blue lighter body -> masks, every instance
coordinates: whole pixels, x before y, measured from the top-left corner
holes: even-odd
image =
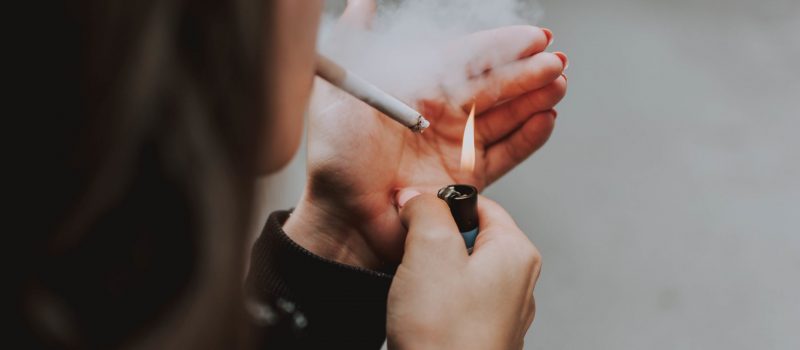
[[[455,184],[444,187],[438,191],[437,196],[448,204],[452,215],[465,242],[467,250],[471,253],[475,243],[479,230],[477,207],[478,191],[476,187],[469,185],[459,184]]]

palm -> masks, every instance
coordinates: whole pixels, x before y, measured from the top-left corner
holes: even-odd
[[[426,102],[428,113],[424,114],[432,121],[432,126],[424,133],[420,135],[404,132],[403,145],[406,149],[397,167],[397,183],[392,185],[396,187],[411,187],[431,191],[451,183],[465,183],[474,185],[480,190],[496,179],[486,177],[484,155],[485,145],[479,137],[475,144],[476,158],[476,167],[474,171],[463,171],[460,166],[462,147],[462,139],[468,114],[459,109],[447,109],[451,101],[440,99]]]
[[[313,174],[331,176],[330,181],[346,185],[348,195],[363,197],[368,196],[389,196],[396,188],[411,187],[431,191],[450,183],[456,182],[472,184],[481,189],[495,179],[488,179],[482,170],[485,145],[479,137],[476,143],[476,172],[464,172],[460,170],[460,154],[462,146],[462,137],[467,116],[463,111],[443,108],[451,103],[443,98],[425,101],[423,110],[430,112],[424,114],[433,124],[423,134],[416,134],[352,97],[329,91],[321,92],[317,95],[334,93],[338,96],[326,97],[315,96],[314,105],[329,106],[331,101],[337,105],[320,112],[314,107],[312,114],[309,148],[309,166]],[[366,211],[394,210],[391,201],[380,200],[373,203],[361,203]],[[324,155],[333,150],[338,154],[335,159]],[[322,173],[315,173],[318,168]]]
[[[486,165],[507,163],[508,159],[487,158],[488,140],[482,134],[480,129],[476,129],[476,166],[473,172],[465,172],[460,169],[460,157],[463,135],[467,114],[461,109],[446,108],[453,103],[442,97],[427,100],[421,109],[432,124],[423,134],[416,134],[361,102],[334,89],[320,80],[313,100],[309,132],[308,163],[310,178],[309,195],[313,200],[334,202],[331,207],[352,218],[358,229],[379,254],[389,260],[396,260],[401,252],[403,232],[393,200],[394,192],[400,188],[415,188],[425,192],[435,193],[438,188],[453,183],[468,183],[482,189],[509,169],[493,171]],[[543,144],[552,129],[552,120],[546,120],[533,142]],[[493,158],[509,158],[505,152],[494,152]],[[486,114],[498,114],[498,110],[489,110]],[[486,117],[479,114],[478,119]]]
[[[308,151],[309,184],[304,201],[355,230],[375,257],[381,260],[397,262],[402,253],[404,234],[393,199],[397,188],[414,188],[423,192],[435,193],[438,188],[453,183],[468,183],[482,189],[516,166],[546,141],[553,127],[554,114],[551,110],[565,93],[566,81],[560,77],[564,66],[562,59],[551,53],[542,52],[548,40],[538,27],[510,27],[475,34],[460,44],[492,47],[498,40],[510,42],[506,60],[485,73],[462,82],[467,94],[458,99],[448,91],[430,94],[424,100],[406,101],[419,109],[432,124],[423,134],[416,134],[368,106],[318,79],[311,105]],[[473,101],[477,101],[476,130],[476,166],[473,172],[460,171],[461,144],[468,110]],[[483,62],[477,56],[475,62]]]

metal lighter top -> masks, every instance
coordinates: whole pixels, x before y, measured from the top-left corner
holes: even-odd
[[[459,184],[454,184],[441,188],[438,192],[437,196],[448,204],[449,208],[468,249],[471,252],[478,234],[478,229],[479,225],[477,208],[478,192],[477,188],[471,185]]]

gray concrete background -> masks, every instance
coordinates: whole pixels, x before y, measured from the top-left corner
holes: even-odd
[[[800,349],[800,136],[800,0],[663,0],[566,1],[542,0],[545,13],[541,24],[555,31],[554,49],[565,51],[570,57],[568,97],[560,104],[557,130],[545,148],[485,192],[506,206],[544,255],[544,269],[536,291],[538,314],[526,341],[526,349]],[[269,210],[293,206],[302,191],[304,170],[302,153],[283,173],[263,181],[263,218]]]

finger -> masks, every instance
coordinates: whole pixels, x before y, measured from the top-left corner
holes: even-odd
[[[494,260],[499,256],[507,256],[513,252],[509,251],[522,244],[530,244],[528,238],[520,231],[512,217],[498,204],[492,200],[481,195],[478,200],[478,210],[479,232],[473,250],[472,257],[475,261],[485,259]]]
[[[534,265],[534,269],[531,283],[529,285],[526,295],[529,299],[529,303],[526,311],[527,315],[526,320],[526,329],[530,327],[534,320],[536,311],[535,295],[534,290],[540,274],[541,266],[541,258],[539,255],[539,260],[537,264]]]
[[[478,257],[491,254],[488,247],[496,242],[495,249],[490,249],[496,254],[498,253],[502,255],[507,254],[503,250],[514,245],[522,239],[529,244],[527,237],[520,231],[512,217],[498,204],[492,200],[481,195],[478,200],[478,210],[479,232],[475,244],[473,252],[473,257]]]
[[[514,220],[506,210],[496,202],[480,194],[478,201],[478,212],[479,228],[480,232],[479,236],[483,235],[487,239],[499,234],[507,234],[502,232],[517,234],[521,234]]]
[[[536,309],[535,302],[535,298],[532,294],[531,296],[531,300],[529,305],[526,311],[525,325],[526,325],[525,329],[527,330],[532,324],[534,320],[535,316]]]
[[[511,133],[505,138],[495,143],[487,149],[485,155],[487,180],[491,182],[509,171],[526,159],[546,142],[550,136],[554,127],[556,114],[554,110],[538,113],[524,122],[520,127]]]
[[[499,141],[518,128],[536,113],[552,109],[566,95],[567,82],[565,77],[561,76],[548,85],[540,89],[532,91],[490,109],[476,119],[476,126],[477,140],[487,146]]]
[[[403,262],[416,261],[420,262],[427,261],[453,261],[460,262],[466,259],[467,253],[461,236],[447,204],[442,200],[431,194],[420,194],[405,202],[400,211],[401,220],[404,226],[408,228],[408,232],[405,243],[405,250]]]
[[[454,61],[466,60],[465,65],[467,77],[473,77],[482,74],[488,70],[543,51],[552,39],[552,32],[534,26],[519,25],[515,26],[509,26],[477,32],[464,37],[447,48],[448,57],[453,57]]]
[[[348,0],[347,5],[337,24],[353,28],[363,30],[371,29],[372,21],[375,15],[376,9],[376,4],[375,0]]]
[[[509,100],[531,91],[539,89],[551,83],[559,77],[564,71],[565,63],[558,55],[547,52],[542,52],[528,58],[521,59],[496,68],[479,77],[470,80],[465,84],[453,86],[446,86],[447,92],[455,102],[465,110],[470,110],[473,101],[476,105],[476,110],[479,114],[500,102]]]
[[[480,231],[477,238],[473,252],[471,262],[484,266],[492,266],[502,268],[519,273],[528,273],[530,277],[520,276],[529,282],[522,298],[532,298],[535,284],[540,272],[541,264],[541,254],[526,235],[521,231],[508,213],[497,203],[485,197],[481,196],[478,201],[478,208]]]

